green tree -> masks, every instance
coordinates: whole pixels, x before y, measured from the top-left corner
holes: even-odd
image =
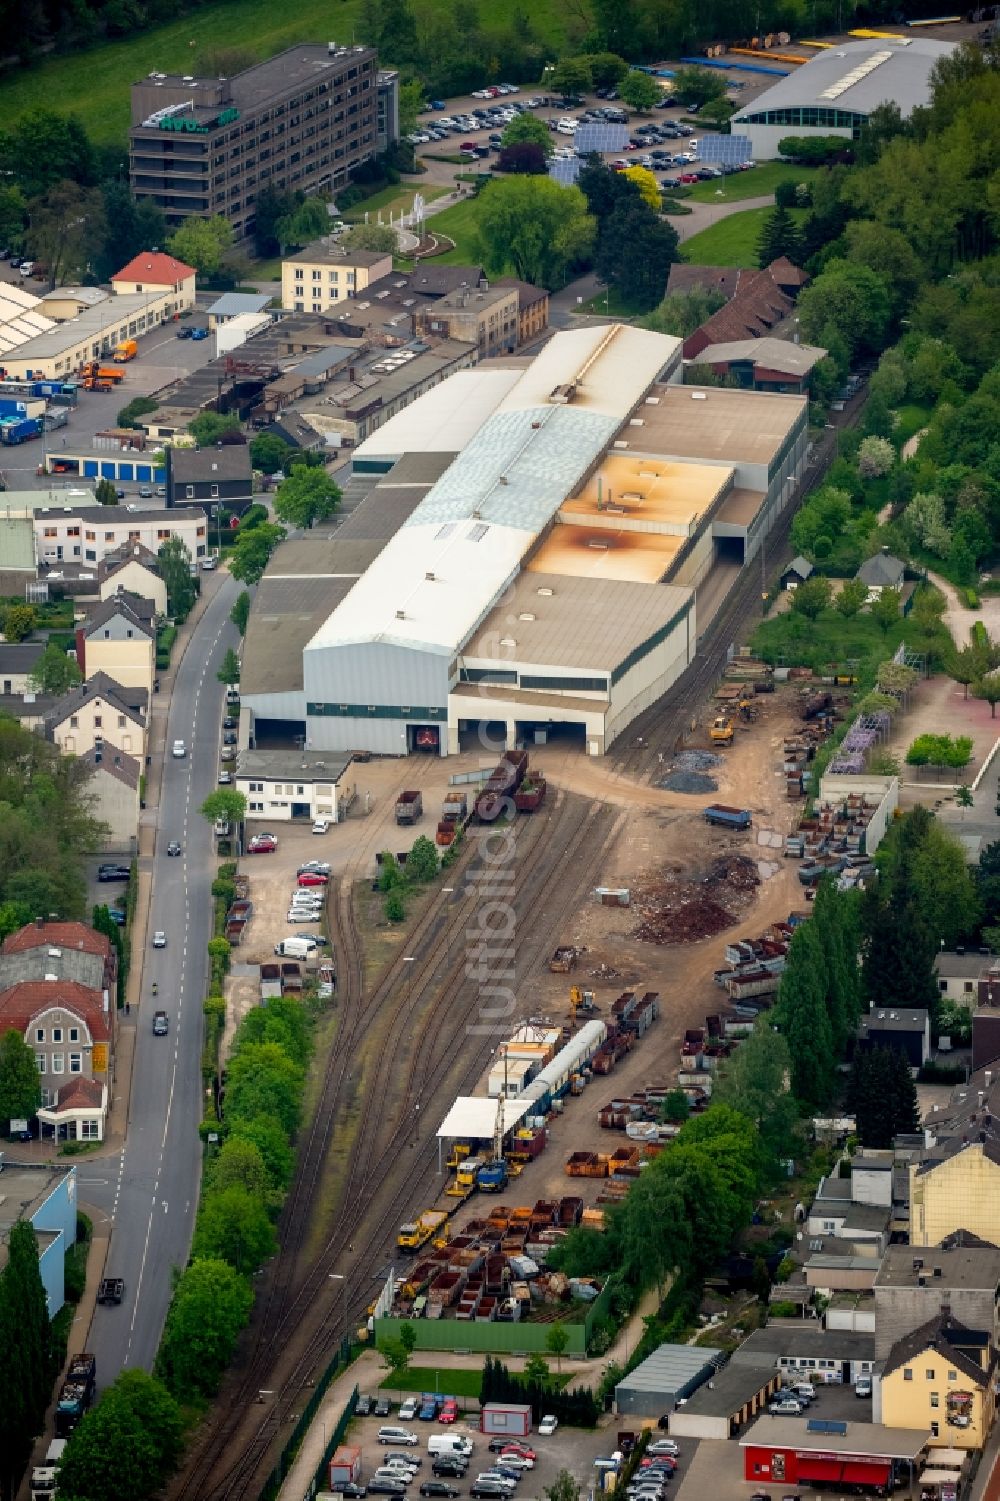
[[[687,292],[668,294],[654,311],[641,319],[641,326],[677,337],[686,338],[726,303],[725,295],[715,290],[696,287]]]
[[[67,181],[87,188],[97,181],[97,168],[93,149],[82,124],[76,116],[63,116],[42,107],[21,113],[9,132],[0,132],[0,170],[11,177],[26,199],[38,198],[56,183]]]
[[[104,179],[100,186],[103,199],[105,232],[93,265],[94,274],[103,282],[108,280],[138,254],[163,244],[166,237],[165,219],[161,208],[150,199],[136,200],[127,182],[116,177]]]
[[[214,1394],[232,1358],[239,1334],[248,1320],[254,1297],[249,1283],[222,1258],[196,1258],[181,1275],[174,1289],[157,1360],[157,1370],[169,1390],[186,1404],[194,1396],[209,1397]],[[248,1143],[225,1143],[220,1155],[233,1146],[255,1151]]]
[[[5,639],[9,642],[15,643],[25,641],[33,632],[37,623],[37,613],[33,605],[26,604],[14,604],[6,607],[3,612],[2,620]]]
[[[427,101],[424,86],[416,79],[401,84],[399,91],[399,121],[400,135],[404,138],[416,129],[418,115],[426,108]]]
[[[0,1475],[5,1497],[12,1497],[36,1436],[44,1430],[44,1419],[55,1369],[46,1298],[39,1270],[37,1236],[29,1221],[23,1219],[15,1221],[7,1236],[7,1261],[0,1275],[0,1335],[4,1342],[3,1401],[0,1405]]]
[[[383,905],[386,920],[391,923],[398,923],[404,921],[406,916],[405,905],[401,892],[398,888],[388,891]]]
[[[251,1276],[277,1249],[276,1235],[264,1204],[236,1183],[218,1191],[212,1190],[203,1195],[196,1224],[192,1247],[192,1257],[220,1258],[242,1275]]]
[[[541,1353],[536,1351],[529,1356],[525,1363],[523,1370],[523,1377],[526,1385],[547,1388],[551,1380],[551,1374],[549,1364]]]
[[[398,232],[390,226],[370,223],[355,225],[340,238],[340,244],[347,249],[370,251],[389,255],[395,253],[398,248]]]
[[[671,264],[678,259],[678,236],[673,226],[662,220],[634,190],[634,185],[626,184],[630,191],[609,216],[601,221],[596,250],[595,267],[602,280],[615,287],[623,299],[638,309],[651,309],[662,299]]]
[[[118,501],[116,488],[113,482],[106,478],[98,479],[94,492],[96,500],[102,505],[116,505]]]
[[[764,222],[757,248],[757,262],[759,267],[765,268],[781,257],[785,257],[800,266],[805,258],[802,234],[789,209],[782,205],[777,205]]]
[[[329,233],[330,217],[326,203],[317,197],[306,197],[288,216],[281,219],[276,226],[277,237],[283,248],[298,249]]]
[[[900,590],[889,588],[882,588],[877,596],[868,606],[869,613],[884,635],[899,621],[902,598]]]
[[[554,148],[551,134],[543,120],[529,113],[517,114],[505,128],[502,134],[502,146],[506,148],[522,144],[534,144],[539,146],[547,159],[551,155]]]
[[[264,523],[248,531],[240,528],[229,562],[229,569],[232,576],[247,585],[256,584],[260,579],[273,552],[286,535],[285,528],[274,524]]]
[[[251,460],[253,467],[268,475],[272,475],[285,468],[292,450],[284,440],[272,434],[260,433],[250,443]]]
[[[793,594],[791,607],[794,612],[813,622],[830,606],[832,589],[829,579],[821,576],[815,576],[798,585]]]
[[[289,1138],[294,1134],[299,1120],[303,1079],[303,1069],[276,1043],[248,1044],[231,1058],[228,1070],[226,1105],[228,1119],[233,1127],[238,1119],[252,1119],[259,1116],[270,1117],[279,1123]]]
[[[82,673],[75,658],[50,640],[29,675],[30,686],[36,693],[46,695],[60,695],[67,692],[82,680]]]
[[[568,1470],[560,1469],[553,1483],[549,1486],[544,1488],[543,1493],[549,1501],[580,1501],[581,1487]]]
[[[183,1426],[180,1408],[161,1381],[138,1369],[124,1370],[73,1432],[60,1465],[59,1490],[74,1501],[142,1501],[159,1490],[177,1466],[183,1447]]]
[[[119,410],[116,417],[116,425],[120,428],[141,429],[140,417],[155,410],[159,403],[154,397],[139,396],[134,398]]]
[[[404,1372],[409,1362],[409,1353],[400,1338],[385,1338],[377,1341],[376,1348],[378,1353],[384,1361],[387,1369],[394,1374]]]
[[[797,310],[802,335],[810,343],[823,343],[820,334],[828,338],[830,331],[843,342],[852,358],[859,353],[880,351],[884,344],[891,314],[889,294],[884,280],[870,268],[834,258],[828,262],[820,275],[800,293]]]
[[[674,1088],[669,1091],[665,1097],[660,1112],[661,1120],[665,1123],[682,1125],[690,1116],[690,1103],[687,1095],[682,1088]]]
[[[787,1041],[771,1025],[769,1019],[760,1017],[750,1035],[728,1059],[718,1077],[712,1098],[731,1107],[756,1125],[764,1152],[773,1160],[786,1148],[794,1130],[797,1114],[795,1102],[787,1088],[791,1064]]]
[[[545,1343],[546,1350],[556,1358],[557,1364],[557,1369],[561,1371],[561,1359],[569,1345],[569,1334],[562,1321],[557,1321],[548,1327],[546,1332]]]
[[[268,182],[258,191],[254,207],[254,218],[255,222],[254,237],[256,253],[261,259],[277,255],[280,251],[277,229],[279,222],[291,217],[303,196],[295,192],[279,190]]]
[[[862,1147],[872,1149],[889,1149],[898,1134],[916,1132],[919,1128],[919,1113],[915,1086],[905,1054],[899,1049],[875,1048],[857,1052],[852,1067],[848,1092],[848,1104],[856,1118],[856,1131]]]
[[[240,431],[240,421],[236,414],[221,414],[211,409],[199,413],[188,425],[188,431],[200,448],[215,446],[225,434]]]
[[[169,613],[176,619],[183,621],[189,613],[197,596],[197,587],[192,572],[192,561],[190,552],[181,538],[174,535],[161,544],[157,556],[158,570],[166,588]]]
[[[244,794],[233,789],[223,787],[215,790],[206,797],[199,810],[205,819],[213,823],[219,819],[225,819],[233,826],[245,822],[247,810],[247,801]]]
[[[590,59],[584,56],[562,58],[547,77],[548,86],[553,94],[568,97],[588,93],[593,86],[593,80]]]
[[[32,199],[28,205],[29,224],[27,232],[27,243],[33,255],[46,265],[50,290],[59,282],[79,279],[85,274],[88,264],[96,255],[106,231],[103,196],[98,188],[84,188],[69,180],[51,185],[42,196]]]
[[[844,582],[834,601],[834,607],[846,619],[850,619],[857,615],[867,602],[868,588],[863,580],[855,578]]]
[[[837,1058],[845,1054],[849,1039],[854,1035],[861,1007],[860,985],[857,958],[860,937],[854,894],[838,891],[831,879],[822,879],[814,902],[814,915],[824,957],[822,973],[834,1051]]]
[[[278,1122],[262,1116],[256,1116],[231,1123],[230,1140],[244,1140],[253,1144],[259,1152],[264,1163],[273,1190],[283,1191],[289,1186],[294,1170],[294,1154],[287,1138]]]
[[[239,658],[235,650],[231,647],[226,650],[221,664],[216,675],[219,682],[232,686],[237,684],[240,680],[241,666]]]
[[[341,490],[324,468],[309,468],[297,466],[279,486],[275,496],[274,509],[281,520],[292,526],[308,530],[318,521],[326,519],[336,511],[342,496]]]
[[[201,278],[209,278],[219,270],[224,254],[233,245],[233,230],[230,222],[219,214],[208,218],[189,218],[170,235],[167,241],[167,250],[181,261],[193,267]]]
[[[832,1031],[826,1001],[823,971],[824,958],[821,938],[813,922],[803,925],[795,931],[780,985],[774,1016],[787,1042],[791,1065],[792,1093],[810,1109],[828,1105],[832,1093],[835,1059]]]
[[[241,636],[245,635],[249,619],[251,604],[250,593],[244,589],[237,597],[230,612],[230,619],[239,631]]]
[[[613,52],[603,52],[588,55],[593,87],[598,88],[616,88],[629,70],[628,65],[624,58]]]
[[[859,219],[851,222],[845,227],[846,258],[849,262],[867,267],[881,278],[888,289],[893,312],[897,316],[911,305],[925,276],[919,257],[904,233],[885,224]]]
[[[21,1033],[12,1029],[4,1032],[0,1038],[0,1129],[7,1129],[11,1119],[29,1119],[34,1116],[41,1103],[41,1092],[37,1067],[32,1049],[25,1043]]]
[[[0,186],[0,241],[6,246],[17,245],[21,243],[27,220],[27,208],[25,198],[19,187],[12,185]]]
[[[645,113],[653,109],[663,95],[663,90],[656,80],[646,73],[636,70],[630,70],[620,82],[618,86],[618,93],[623,103],[636,112]]]
[[[991,718],[995,718],[996,705],[1000,700],[1000,673],[988,673],[975,680],[972,686],[972,691],[974,696],[989,703],[991,710]]]
[[[715,70],[695,65],[682,67],[675,70],[671,85],[671,90],[686,106],[695,105],[702,106],[713,100],[725,98],[727,89],[725,77]]]
[[[420,835],[416,840],[407,858],[405,869],[406,880],[415,882],[424,883],[436,878],[440,870],[440,864],[436,846],[427,836]]]
[[[892,443],[883,438],[872,436],[863,439],[858,450],[858,473],[863,480],[884,476],[892,469],[896,461],[896,451]]]
[[[489,184],[479,195],[478,243],[483,265],[492,275],[510,270],[519,278],[551,289],[562,284],[569,267],[587,257],[593,242],[595,225],[586,208],[586,199],[576,186],[565,187],[547,177],[513,177]]]

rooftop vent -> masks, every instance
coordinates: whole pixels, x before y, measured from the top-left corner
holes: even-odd
[[[516,640],[511,637],[505,637],[500,639],[500,645],[505,648],[512,649],[516,647]]]
[[[692,400],[696,400],[703,401],[707,400],[707,393],[700,391],[692,391],[691,396]]]
[[[530,612],[521,612],[518,617],[519,621],[533,622],[536,618],[535,614]]]
[[[397,609],[395,613],[395,618],[399,620],[403,620],[406,618],[405,611],[401,609]]]
[[[425,581],[435,581],[436,574],[432,571],[427,571],[425,574]]]
[[[552,597],[555,591],[550,587],[544,586],[538,588],[537,591],[538,595],[542,597]]]

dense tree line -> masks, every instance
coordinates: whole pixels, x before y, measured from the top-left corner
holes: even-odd
[[[521,1403],[530,1402],[534,1421],[538,1423],[545,1414],[552,1414],[563,1422],[579,1427],[594,1427],[599,1416],[600,1409],[592,1391],[585,1386],[557,1391],[548,1380],[548,1363],[536,1356],[529,1361],[523,1374],[513,1374],[500,1359],[488,1356],[484,1360],[480,1402]]]
[[[306,1066],[312,1051],[311,1026],[305,1006],[296,998],[286,996],[270,998],[241,1022],[226,1069],[222,1120],[205,1123],[224,1139],[207,1160],[189,1265],[176,1281],[156,1368],[171,1393],[179,1399],[213,1396],[230,1361],[239,1333],[248,1320],[253,1301],[251,1277],[277,1249],[275,1222],[293,1172],[292,1142],[299,1123]]]

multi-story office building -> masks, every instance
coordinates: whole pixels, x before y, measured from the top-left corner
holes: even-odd
[[[368,47],[342,47],[333,44],[301,44],[230,78],[202,78],[154,73],[131,87],[130,178],[135,196],[156,201],[173,227],[192,216],[224,215],[240,239],[253,233],[256,195],[265,186],[308,193],[344,186],[351,170],[377,154],[376,52]]]

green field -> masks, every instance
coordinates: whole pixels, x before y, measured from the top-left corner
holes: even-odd
[[[380,1384],[380,1390],[411,1392],[436,1392],[442,1395],[460,1396],[478,1398],[481,1392],[482,1369],[469,1370],[448,1368],[438,1370],[428,1367],[410,1367],[402,1372],[390,1372]]]
[[[390,186],[363,200],[342,214],[345,221],[363,223],[366,212],[372,221],[377,222],[378,214],[382,213],[386,223],[390,212],[395,220],[401,213],[407,213],[411,211],[415,194],[419,191],[423,195],[425,202],[429,203],[445,195],[448,190],[443,187],[430,185],[422,187],[419,183],[411,186]]]
[[[129,122],[129,84],[154,71],[197,72],[199,55],[207,51],[249,47],[263,59],[299,42],[335,40],[347,43],[362,41],[363,0],[343,0],[334,9],[324,0],[302,0],[289,10],[274,7],[270,0],[228,0],[144,33],[53,58],[31,68],[19,67],[0,81],[0,115],[7,125],[27,110],[42,106],[79,115],[95,143],[124,146]],[[563,34],[562,11],[556,0],[537,0],[531,7],[532,23],[558,53]],[[491,0],[487,20],[491,30],[505,31],[523,9],[521,0]],[[452,12],[450,0],[417,0],[417,17]]]
[[[692,201],[733,201],[773,194],[780,183],[790,181],[796,184],[807,182],[816,175],[817,169],[776,162],[768,162],[744,172],[736,173],[724,178],[698,184],[690,188],[685,196]]]
[[[682,248],[685,261],[691,264],[718,266],[753,267],[757,266],[757,246],[765,220],[773,210],[765,206],[731,215],[685,241]],[[793,210],[793,214],[804,215],[804,210]]]

